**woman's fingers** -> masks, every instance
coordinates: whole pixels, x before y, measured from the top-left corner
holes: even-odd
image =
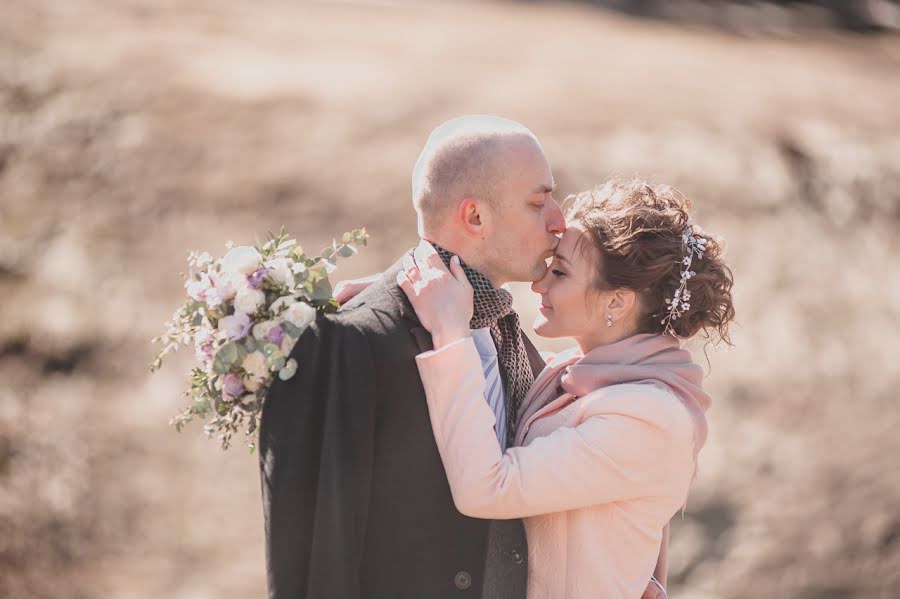
[[[450,264],[450,270],[455,279],[461,284],[468,287],[470,284],[466,275],[462,267],[458,256],[454,255],[451,259]]]
[[[404,276],[410,284],[409,288],[404,290],[409,294],[413,293],[418,296],[425,291],[426,287],[436,286],[440,289],[447,290],[447,282],[452,278],[465,289],[471,290],[471,286],[461,264],[460,258],[455,255],[451,258],[449,270],[431,244],[423,240],[415,249],[412,255],[404,255],[402,262]],[[398,277],[398,285],[400,281]]]
[[[338,302],[342,304],[355,295],[351,291],[349,282],[345,281],[340,281],[335,286],[333,292],[334,299]]]
[[[405,254],[402,261],[403,269],[410,281],[414,283],[421,280],[421,271],[414,260],[412,255],[408,254]]]
[[[416,248],[414,252],[416,262],[422,270],[432,270],[439,272],[448,273],[447,269],[437,252],[429,242],[422,240]]]
[[[372,284],[377,281],[380,275],[371,275],[371,276],[354,279],[340,281],[335,285],[333,293],[335,300],[342,304],[347,302],[366,289]]]
[[[667,595],[665,589],[654,579],[651,580],[640,599],[667,599]]]
[[[400,270],[397,274],[396,279],[398,285],[406,294],[410,299],[415,294],[414,286],[408,277],[404,270]]]

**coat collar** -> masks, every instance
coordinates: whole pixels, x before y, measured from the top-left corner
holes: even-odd
[[[389,295],[395,303],[399,313],[410,324],[410,332],[420,353],[433,350],[433,343],[430,333],[424,328],[404,292],[396,282],[396,276],[402,269],[403,256],[383,273],[382,282]],[[410,249],[407,253],[411,253],[414,249]]]

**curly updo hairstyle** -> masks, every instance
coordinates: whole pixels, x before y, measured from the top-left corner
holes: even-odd
[[[611,180],[593,190],[580,193],[566,199],[568,221],[580,223],[591,243],[580,246],[598,266],[594,286],[596,290],[630,289],[638,295],[643,310],[639,320],[641,333],[666,333],[668,328],[661,322],[670,313],[666,299],[671,299],[681,283],[681,274],[688,251],[682,238],[685,232],[707,240],[702,259],[694,257],[690,269],[695,273],[687,282],[691,307],[671,322],[668,331],[679,338],[688,339],[702,332],[707,341],[731,343],[728,330],[735,313],[732,301],[733,274],[725,262],[721,242],[692,224],[690,218],[691,202],[678,190],[666,185],[654,185],[636,179],[625,181]]]

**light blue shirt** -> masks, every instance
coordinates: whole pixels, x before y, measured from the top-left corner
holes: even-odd
[[[505,397],[497,354],[496,347],[490,333],[490,327],[471,330],[471,334],[479,354],[484,372],[486,383],[485,397],[495,416],[495,429],[501,449],[505,451],[507,442],[507,429]]]

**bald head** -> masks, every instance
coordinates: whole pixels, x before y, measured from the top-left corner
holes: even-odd
[[[431,133],[414,167],[412,179],[413,203],[419,217],[419,234],[423,235],[440,227],[444,220],[463,199],[471,198],[496,208],[499,198],[497,187],[510,175],[511,157],[518,152],[542,152],[539,142],[532,132],[517,122],[498,117],[477,115],[456,118],[442,124]]]

